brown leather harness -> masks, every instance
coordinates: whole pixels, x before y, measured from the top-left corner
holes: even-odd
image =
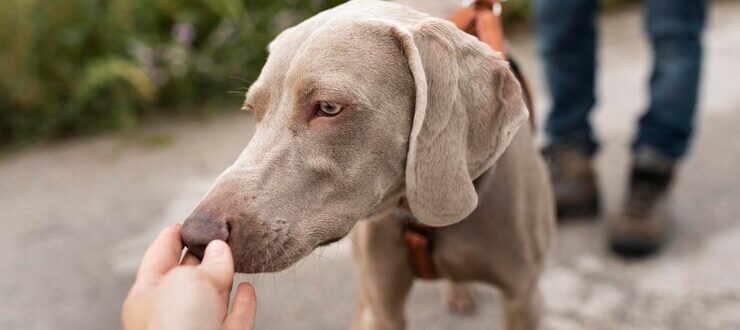
[[[462,30],[476,37],[507,58],[502,25],[500,18],[500,3],[496,0],[476,0],[469,6],[463,7],[454,12],[449,20]],[[405,222],[402,237],[407,247],[410,265],[415,276],[422,279],[438,279],[440,274],[433,259],[435,228],[422,224],[412,217],[404,216],[396,216]],[[519,81],[524,93],[525,101],[530,111],[530,123],[534,128],[534,120],[531,95],[526,83],[516,63],[509,58],[512,70]]]
[[[403,238],[406,244],[409,254],[409,261],[415,277],[423,279],[435,279],[439,277],[436,265],[432,258],[434,238],[434,228],[421,224],[417,220],[413,220],[406,223],[403,233]]]

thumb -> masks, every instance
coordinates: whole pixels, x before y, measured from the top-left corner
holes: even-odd
[[[209,243],[205,251],[202,263],[197,267],[205,273],[220,293],[227,292],[231,289],[234,272],[234,266],[232,254],[230,248],[224,241],[218,240],[214,240]]]

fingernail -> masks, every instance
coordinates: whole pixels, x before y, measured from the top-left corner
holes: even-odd
[[[204,258],[209,258],[218,257],[224,254],[226,250],[226,243],[220,240],[215,240],[211,242],[210,242],[207,247],[206,249]]]

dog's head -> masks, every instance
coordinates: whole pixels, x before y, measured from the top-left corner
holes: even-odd
[[[355,1],[322,13],[282,33],[270,44],[270,55],[259,78],[248,90],[245,107],[254,113],[256,128],[254,136],[233,165],[224,172],[184,224],[183,241],[197,256],[212,239],[226,240],[233,249],[237,272],[276,271],[288,267],[318,246],[345,236],[358,220],[391,209],[404,194],[412,211],[419,220],[431,226],[443,226],[462,220],[477,206],[477,196],[472,182],[500,156],[527,115],[520,88],[505,62],[486,46],[442,20],[430,17],[401,6],[379,1]]]

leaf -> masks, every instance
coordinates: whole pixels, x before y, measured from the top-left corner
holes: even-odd
[[[242,17],[245,10],[240,0],[206,0],[205,3],[216,13],[223,18],[228,19],[234,22],[238,22]]]
[[[110,58],[106,59],[94,61],[86,66],[79,85],[76,89],[74,99],[76,104],[84,104],[95,98],[99,98],[96,92],[112,84],[123,82],[127,83],[137,94],[142,100],[150,103],[155,101],[157,96],[157,88],[145,72],[138,67],[134,62],[119,58]]]

